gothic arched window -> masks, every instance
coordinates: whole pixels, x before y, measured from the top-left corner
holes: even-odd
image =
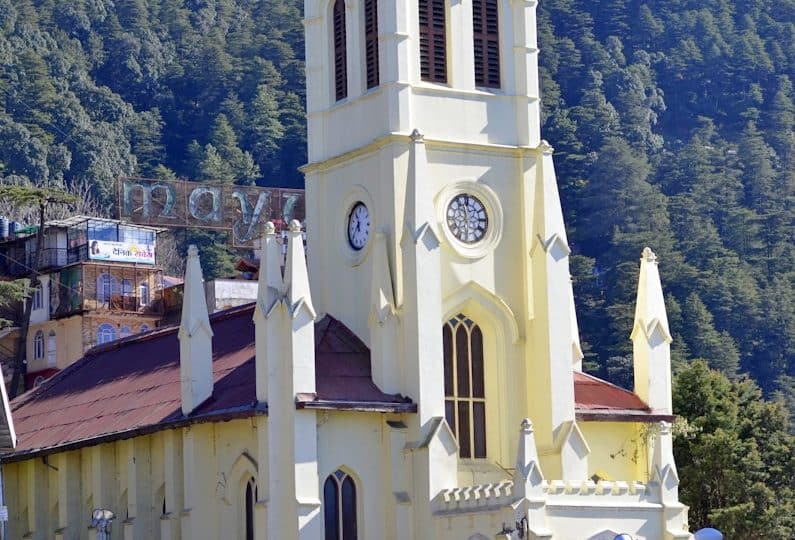
[[[379,60],[378,37],[378,17],[377,0],[364,0],[364,15],[366,74],[367,89],[379,86]]]
[[[443,331],[445,403],[445,412],[447,421],[457,438],[461,458],[486,458],[486,450],[484,357],[483,334],[477,324],[463,314],[459,314],[444,324]]]
[[[347,62],[346,39],[345,0],[336,0],[333,9],[333,35],[334,57],[334,70],[335,94],[336,100],[344,99],[347,95]]]
[[[253,479],[251,479],[246,483],[244,516],[245,524],[245,540],[254,540],[255,536],[254,531],[254,507],[257,496],[257,490],[256,485]]]
[[[498,7],[497,0],[473,0],[473,26],[474,48],[475,82],[477,86],[496,88],[500,87],[500,65],[498,19]]]
[[[420,59],[421,80],[443,83],[447,83],[446,40],[446,23],[445,0],[419,0]]]
[[[326,479],[323,489],[324,518],[325,526],[325,540],[357,540],[357,500],[356,488],[353,478],[342,470],[338,470]]]

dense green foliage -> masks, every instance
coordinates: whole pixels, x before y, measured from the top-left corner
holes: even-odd
[[[573,252],[572,263],[583,343],[589,369],[626,386],[631,385],[630,336],[638,261],[643,246],[650,245],[660,257],[678,370],[700,357],[733,380],[726,380],[696,364],[678,377],[676,406],[701,432],[677,444],[685,498],[693,507],[694,524],[717,522],[738,538],[752,538],[747,525],[754,515],[774,539],[791,530],[791,522],[776,524],[768,509],[783,505],[780,478],[792,478],[792,464],[781,460],[783,419],[779,407],[762,403],[754,386],[737,378],[747,372],[767,397],[781,397],[795,412],[795,194],[795,0],[666,0],[544,0],[539,6],[539,42],[544,105],[543,134],[556,148],[556,163]],[[306,159],[302,25],[300,0],[0,0],[0,176],[7,183],[68,188],[90,182],[101,205],[113,201],[113,181],[118,174],[201,179],[245,184],[301,186],[299,167]],[[233,258],[217,232],[195,231],[178,236],[200,245],[208,276],[229,272]]]
[[[791,0],[732,2],[725,0],[676,0],[657,2],[633,0],[544,0],[538,9],[544,107],[543,135],[556,146],[558,176],[575,254],[572,267],[589,368],[626,384],[637,258],[645,244],[658,253],[674,336],[674,355],[677,362],[700,358],[731,377],[748,372],[768,396],[781,395],[792,401],[795,370],[795,243],[795,3]]]
[[[730,380],[723,374],[709,369],[705,362],[697,361],[678,374],[673,386],[673,405],[684,420],[685,427],[675,439],[674,452],[679,468],[681,500],[690,506],[689,515],[691,531],[710,525],[719,528],[727,538],[788,540],[795,537],[795,436],[787,432],[787,415],[781,403],[762,401],[760,389],[748,379]]]

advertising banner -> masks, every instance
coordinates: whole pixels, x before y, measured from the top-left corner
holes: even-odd
[[[149,245],[126,242],[117,242],[97,240],[90,240],[89,245],[89,258],[93,260],[136,263],[149,264],[155,264],[155,245]]]

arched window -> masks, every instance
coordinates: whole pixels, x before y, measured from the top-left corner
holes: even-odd
[[[473,321],[461,313],[444,324],[443,332],[445,404],[445,412],[447,421],[457,438],[461,458],[486,458],[485,401],[483,337],[481,330]]]
[[[118,294],[119,290],[119,286],[118,282],[114,277],[107,273],[98,274],[97,281],[97,300],[100,302],[109,302],[112,294]]]
[[[132,330],[130,326],[128,325],[122,325],[120,329],[119,336],[121,338],[127,337],[132,335]]]
[[[102,323],[97,328],[97,344],[102,344],[110,342],[116,340],[116,331],[115,327],[111,324],[107,323]]]
[[[253,479],[251,479],[246,483],[244,516],[245,524],[245,540],[254,540],[255,536],[254,519],[254,507],[257,496],[257,490],[256,485]]]
[[[342,470],[338,470],[326,479],[323,490],[325,533],[325,540],[357,540],[357,499],[356,488],[353,478]]]
[[[473,23],[475,78],[476,86],[496,88],[500,87],[500,65],[498,19],[498,7],[497,0],[473,0]]]
[[[445,0],[419,0],[420,59],[421,80],[443,83],[447,83],[446,42],[446,23]]]
[[[333,9],[333,20],[334,72],[335,92],[336,100],[344,99],[347,95],[347,61],[346,38],[345,3],[344,0],[336,0]]]
[[[53,367],[56,365],[57,353],[56,347],[57,347],[56,333],[53,329],[48,333],[47,348],[48,366]]]
[[[34,380],[33,387],[36,388],[40,386],[45,381],[45,377],[43,376],[36,376]]]
[[[146,324],[141,324],[139,331],[141,333],[148,332],[150,329],[150,327]]]
[[[44,333],[40,330],[35,333],[34,340],[34,345],[33,349],[34,355],[34,359],[42,359],[44,356]]]
[[[365,38],[366,80],[368,89],[379,85],[379,60],[378,37],[378,17],[377,0],[364,0],[364,14],[365,20],[364,24]]]

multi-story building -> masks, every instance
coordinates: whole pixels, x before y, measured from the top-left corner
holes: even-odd
[[[32,302],[29,328],[26,339],[27,388],[74,362],[93,346],[152,329],[158,324],[164,311],[163,295],[164,281],[162,268],[157,265],[155,250],[158,228],[125,224],[120,221],[86,216],[76,216],[67,219],[47,222],[44,229],[42,252],[37,262],[37,228],[29,228],[4,240],[0,245],[0,275],[7,279],[30,278],[31,288],[27,301]],[[0,351],[7,366],[19,339],[19,327],[7,331],[0,339]]]

